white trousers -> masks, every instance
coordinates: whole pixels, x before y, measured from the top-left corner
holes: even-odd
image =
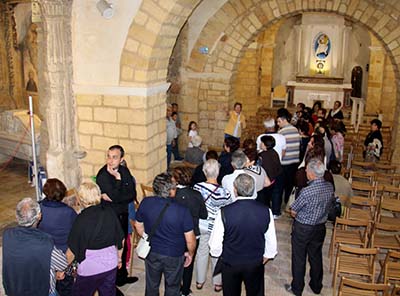
[[[196,258],[196,266],[195,264],[196,272],[196,282],[200,284],[204,283],[206,281],[206,277],[208,268],[208,262],[210,256],[211,258],[212,270],[213,271],[217,262],[218,258],[211,257],[209,253],[210,249],[208,243],[210,238],[210,234],[208,231],[204,231],[200,229],[200,234],[201,232]],[[214,285],[222,285],[221,273],[220,275],[215,276],[212,281]]]

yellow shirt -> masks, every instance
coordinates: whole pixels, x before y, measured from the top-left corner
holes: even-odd
[[[242,113],[238,114],[234,111],[230,111],[229,114],[229,120],[224,131],[224,133],[232,136],[240,138],[241,134],[241,129],[247,128],[246,127],[245,115]],[[236,124],[237,126],[238,120],[240,120],[238,126],[236,135],[234,135]],[[240,119],[239,117],[240,114]]]

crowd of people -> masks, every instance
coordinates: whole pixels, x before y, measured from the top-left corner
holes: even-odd
[[[241,142],[242,129],[246,129],[246,119],[240,103],[236,103],[233,110],[227,114],[229,119],[225,131],[223,150],[220,154],[212,150],[205,152],[200,148],[202,141],[195,122],[191,120],[187,132],[189,143],[184,159],[179,156],[178,137],[182,129],[176,104],[167,108],[167,152],[168,170],[156,176],[152,184],[154,196],[144,198],[136,211],[136,183],[124,160],[124,148],[115,144],[107,150],[107,160],[96,176],[96,182],[81,183],[78,193],[79,206],[77,211],[63,202],[67,189],[59,179],[48,179],[43,189],[46,198],[39,203],[27,197],[19,202],[16,209],[17,227],[6,229],[3,235],[3,285],[7,295],[92,295],[97,290],[100,295],[124,295],[117,287],[136,282],[138,277],[128,276],[127,267],[129,263],[130,245],[129,227],[134,227],[141,237],[149,238],[150,250],[145,257],[145,296],[158,295],[162,277],[166,296],[192,295],[191,286],[194,269],[196,289],[201,290],[206,282],[209,260],[213,271],[211,280],[216,292],[222,291],[224,296],[240,295],[244,283],[247,295],[264,296],[264,265],[278,254],[275,221],[281,217],[285,205],[293,218],[292,239],[292,281],[284,286],[287,291],[296,295],[303,295],[307,256],[310,263],[310,287],[315,294],[321,293],[323,276],[322,259],[322,248],[326,234],[325,225],[335,201],[335,191],[351,196],[352,192],[347,180],[340,175],[345,133],[340,102],[335,102],[333,109],[328,112],[317,102],[311,109],[300,103],[294,116],[285,108],[278,109],[276,118],[269,118],[264,121],[265,128],[256,139],[246,139]],[[380,120],[372,120],[370,133],[365,140],[365,156],[380,159],[383,145]],[[183,166],[170,167],[172,156],[177,160],[183,160]]]

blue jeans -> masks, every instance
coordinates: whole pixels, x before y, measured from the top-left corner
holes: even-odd
[[[145,296],[159,296],[159,288],[161,280],[162,275],[164,276],[165,288],[164,296],[175,296],[180,295],[180,289],[183,273],[184,256],[176,257],[172,257],[150,252],[145,261],[146,285]]]
[[[166,145],[167,159],[167,168],[169,168],[171,160],[172,154],[172,144],[168,144]]]

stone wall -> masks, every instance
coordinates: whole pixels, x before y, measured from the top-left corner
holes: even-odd
[[[165,147],[166,135],[165,114],[166,110],[165,101],[165,93],[146,97],[132,96],[76,95],[78,118],[78,132],[81,149],[87,152],[87,156],[80,161],[83,179],[96,175],[98,171],[105,163],[106,151],[111,145],[118,144],[122,145],[126,152],[125,158],[128,166],[138,182],[147,184],[152,181],[155,175],[166,169],[166,158]]]
[[[237,101],[243,104],[244,111],[247,116],[251,115],[255,115],[258,107],[258,98],[260,94],[261,71],[260,62],[260,55],[257,49],[257,43],[253,43],[251,47],[247,49],[241,60],[239,65],[238,70],[235,81],[233,86],[234,90],[234,96],[233,100]]]
[[[381,113],[384,114],[384,125],[391,125],[394,118],[396,102],[396,93],[397,91],[395,75],[391,61],[380,41],[371,35],[370,60],[370,65],[368,75],[368,93],[366,103],[366,113],[373,114]]]

